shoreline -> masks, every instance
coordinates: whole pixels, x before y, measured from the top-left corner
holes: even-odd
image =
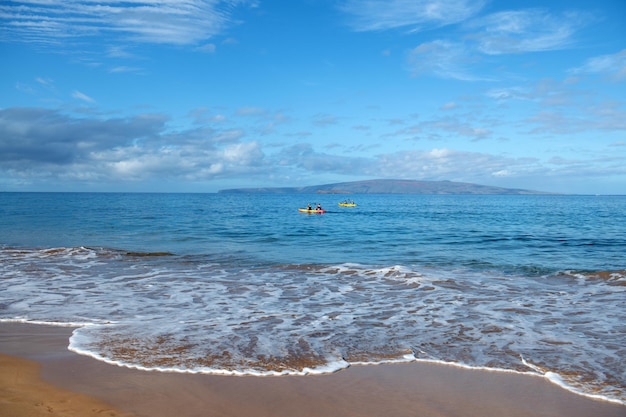
[[[54,390],[42,390],[39,383],[15,384],[2,380],[1,391],[21,389],[21,393],[13,393],[13,398],[30,399],[31,412],[11,413],[14,417],[40,416],[35,411],[42,411],[42,404],[71,394],[80,399],[63,403],[66,407],[82,405],[82,411],[65,411],[64,416],[87,416],[86,410],[106,410],[108,416],[145,417],[255,416],[291,417],[295,415],[317,417],[333,415],[368,417],[440,416],[483,417],[516,416],[621,417],[626,415],[626,405],[592,398],[569,391],[540,376],[466,368],[445,364],[418,362],[361,366],[357,365],[333,374],[300,376],[230,376],[144,371],[110,365],[67,350],[68,340],[74,328],[24,323],[2,322],[0,326],[0,350],[3,370],[10,369],[22,374],[28,370],[36,378],[36,365],[39,364],[39,382],[54,385]],[[58,415],[46,410],[48,416]],[[7,407],[4,400],[0,407]],[[31,400],[38,395],[38,401]]]

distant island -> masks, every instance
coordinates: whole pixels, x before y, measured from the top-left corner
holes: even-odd
[[[232,194],[241,193],[291,194],[460,194],[493,195],[501,194],[508,195],[552,194],[544,192],[520,189],[513,189],[450,181],[426,181],[382,179],[338,183],[301,187],[240,188],[219,190],[218,193],[228,193]]]

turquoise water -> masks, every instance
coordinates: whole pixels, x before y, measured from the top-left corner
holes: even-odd
[[[351,195],[358,207],[338,207],[343,195],[0,193],[0,319],[79,325],[70,342],[70,349],[113,363],[140,368],[228,374],[294,374],[336,371],[352,364],[390,361],[431,360],[502,370],[540,373],[578,392],[624,402],[626,396],[626,196],[545,196]],[[299,213],[296,209],[319,201],[328,212],[322,214]]]
[[[338,207],[339,197],[306,195],[143,194],[76,194],[50,193],[0,194],[3,245],[38,247],[69,247],[90,246],[149,252],[163,251],[181,255],[233,256],[241,252],[243,259],[255,262],[320,263],[355,262],[370,264],[393,263],[452,266],[478,266],[502,268],[536,268],[549,271],[564,269],[605,270],[624,268],[624,250],[626,242],[626,196],[451,196],[367,195],[359,196],[359,207]],[[320,200],[328,212],[320,216],[298,213],[295,208]]]

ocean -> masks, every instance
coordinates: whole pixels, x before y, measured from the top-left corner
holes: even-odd
[[[334,372],[355,364],[367,365],[388,362],[432,361],[497,371],[539,374],[577,393],[626,404],[626,196],[507,195],[333,195],[77,193],[0,193],[0,321],[76,326],[67,348],[112,364],[150,370],[237,375],[298,375]],[[299,213],[308,203],[322,203],[325,214]],[[358,203],[357,207],[337,206],[346,196]]]

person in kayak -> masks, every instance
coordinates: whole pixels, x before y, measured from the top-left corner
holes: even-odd
[[[316,210],[322,210],[322,207],[320,203],[317,203]]]

